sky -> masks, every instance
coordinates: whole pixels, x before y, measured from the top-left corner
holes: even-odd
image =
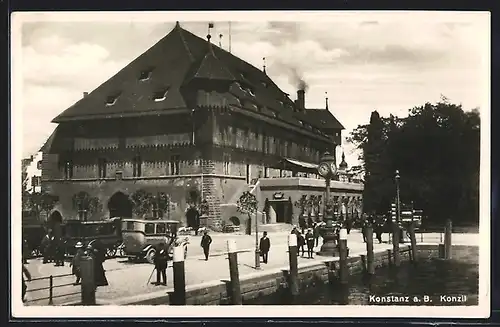
[[[39,149],[56,126],[51,120],[82,97],[83,92],[90,92],[116,73],[166,35],[178,19],[182,27],[205,39],[209,21],[214,22],[212,41],[228,50],[231,34],[231,52],[259,68],[263,66],[264,56],[268,75],[294,100],[300,78],[307,83],[306,108],[325,108],[325,91],[329,100],[329,108],[344,126],[342,148],[350,165],[359,164],[355,148],[344,140],[357,125],[368,123],[371,112],[376,109],[383,117],[392,114],[405,117],[410,108],[439,100],[442,95],[468,109],[485,108],[485,90],[490,88],[485,73],[489,71],[489,17],[476,13],[445,12],[435,13],[363,12],[305,13],[234,13],[230,15],[222,13],[155,13],[94,13],[24,14],[13,17],[13,77],[18,83],[14,85],[17,97],[12,106],[13,111],[22,112],[22,156],[28,157]]]

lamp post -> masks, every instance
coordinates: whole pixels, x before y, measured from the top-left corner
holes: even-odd
[[[336,237],[335,229],[333,225],[334,215],[333,209],[330,197],[330,181],[337,174],[337,170],[335,156],[327,152],[321,157],[318,167],[318,172],[325,180],[325,184],[326,188],[325,192],[323,221],[327,224],[320,227],[320,234],[324,240],[319,255],[332,256],[338,256],[338,251],[337,246],[335,241]]]
[[[399,170],[396,170],[395,174],[396,192],[396,221],[399,226],[400,220],[400,190],[399,181],[400,179]]]
[[[398,232],[398,242],[402,242],[402,235],[400,227],[400,220],[401,222],[400,216],[401,212],[400,195],[400,179],[399,170],[396,170],[395,173],[396,194],[396,224]]]

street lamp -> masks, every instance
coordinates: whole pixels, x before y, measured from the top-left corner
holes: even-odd
[[[396,170],[395,173],[396,194],[396,215],[395,230],[397,230],[398,239],[394,241],[397,242],[401,242],[402,240],[402,235],[400,227],[400,215],[401,211],[400,206],[400,184],[399,186],[400,179],[399,170]]]
[[[335,156],[327,152],[321,157],[317,170],[320,176],[322,176],[325,180],[325,185],[326,189],[325,192],[324,209],[323,220],[327,223],[320,228],[320,234],[323,239],[323,244],[319,253],[319,255],[323,255],[336,256],[338,253],[336,242],[335,243],[336,237],[335,229],[333,225],[334,218],[334,214],[330,196],[330,181],[337,174],[337,170]]]
[[[400,220],[400,188],[399,183],[400,179],[399,170],[396,170],[395,174],[396,192],[396,221],[399,226]]]

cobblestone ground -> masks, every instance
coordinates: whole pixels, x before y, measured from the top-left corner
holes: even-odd
[[[205,261],[202,254],[202,250],[199,245],[200,237],[190,237],[190,243],[186,263],[186,283],[187,287],[209,281],[229,279],[229,272],[227,257],[224,253],[227,239],[231,238],[235,239],[241,252],[238,256],[239,270],[240,276],[256,273],[254,255],[255,237],[246,235],[225,235],[212,235],[213,240],[210,259]],[[123,302],[126,298],[162,290],[170,291],[173,283],[172,268],[167,269],[168,286],[155,286],[147,282],[153,270],[153,265],[146,263],[131,263],[125,258],[108,259],[104,264],[109,286],[98,288],[96,294],[98,303],[109,304]],[[68,275],[72,272],[68,264],[63,267],[56,267],[52,264],[42,264],[41,259],[31,259],[27,266],[31,273],[34,280],[28,283],[28,289],[26,305],[48,305],[49,299],[49,279],[35,280],[42,277],[66,275],[62,277],[53,277],[53,305],[59,305],[80,301],[80,286],[73,286],[74,276]],[[269,264],[261,264],[261,271],[279,268],[288,266],[287,240],[288,233],[273,233],[269,235],[272,243],[269,255]],[[366,249],[359,231],[352,231],[348,238],[348,244],[351,256],[365,253]],[[479,234],[453,234],[453,244],[464,244],[475,245],[479,244]],[[424,235],[417,234],[417,242],[434,243],[439,243],[443,237],[438,233],[429,233]],[[375,250],[390,249],[389,237],[386,233],[383,237],[384,244],[374,244]],[[316,256],[313,260],[299,257],[299,265],[324,260],[325,257]],[[152,276],[151,281],[156,281],[156,271]]]

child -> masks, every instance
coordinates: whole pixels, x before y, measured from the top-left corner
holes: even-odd
[[[76,253],[71,263],[70,262],[70,266],[72,266],[72,274],[76,276],[76,280],[74,284],[75,285],[79,285],[80,283],[81,276],[80,263],[81,259],[84,254],[83,245],[81,242],[77,242],[76,246],[75,244]]]

